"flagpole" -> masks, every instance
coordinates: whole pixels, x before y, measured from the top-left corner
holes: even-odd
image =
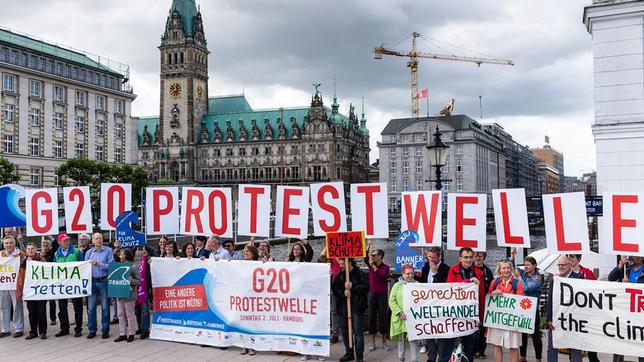
[[[428,93],[426,97],[427,113],[427,117],[430,117],[429,99]]]

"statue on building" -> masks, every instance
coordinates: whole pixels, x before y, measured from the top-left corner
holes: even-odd
[[[265,134],[264,139],[267,140],[272,140],[273,136],[273,133],[272,128],[270,124],[270,122],[268,118],[266,118],[264,119],[265,127]]]
[[[244,125],[243,120],[240,119],[239,122],[239,140],[242,141],[246,141],[247,135],[247,130]]]
[[[440,115],[446,116],[450,116],[454,108],[455,100],[453,97],[441,110],[440,113]]]
[[[155,145],[159,145],[161,142],[160,128],[158,124],[157,124],[155,129],[154,136],[154,143]]]
[[[214,127],[214,142],[217,143],[221,142],[221,138],[222,132],[218,124],[218,122],[215,122]]]
[[[172,128],[179,128],[180,126],[179,119],[180,111],[176,103],[174,105],[171,111],[171,120],[170,124]]]
[[[319,90],[319,87],[322,85],[319,83],[313,83],[313,85],[315,89],[315,94],[312,96],[311,107],[321,106],[323,105],[322,100],[321,94]]]
[[[252,122],[252,141],[257,141],[260,139],[259,128],[255,119],[253,119]]]
[[[299,139],[300,137],[300,130],[296,122],[295,116],[290,118],[291,124],[291,138],[294,139]]]
[[[278,130],[278,139],[281,140],[285,140],[286,138],[284,122],[283,122],[280,117],[279,121]]]
[[[151,135],[149,131],[148,132],[148,127],[146,124],[144,127],[142,139],[142,145],[147,146],[151,145],[150,144]]]
[[[209,142],[209,132],[207,127],[205,121],[202,120],[201,125],[201,136],[200,134],[201,139],[201,143],[205,143]]]
[[[170,138],[169,143],[172,144],[179,144],[181,143],[181,139],[179,135],[175,132],[173,132]]]
[[[231,124],[231,121],[227,121],[226,138],[226,142],[230,142],[234,141],[234,131]]]

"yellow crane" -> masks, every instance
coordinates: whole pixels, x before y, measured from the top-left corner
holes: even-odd
[[[374,59],[382,59],[383,55],[390,55],[410,58],[406,66],[410,68],[412,114],[414,118],[419,118],[418,91],[418,58],[423,58],[441,60],[468,62],[474,63],[478,65],[485,64],[514,65],[513,61],[506,59],[484,58],[430,53],[417,50],[416,42],[416,38],[421,37],[421,33],[415,32],[411,34],[412,40],[411,51],[403,51],[387,48],[383,45],[374,48]]]

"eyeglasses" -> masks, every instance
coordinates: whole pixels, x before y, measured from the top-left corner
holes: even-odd
[[[371,257],[375,257],[374,258],[378,256],[378,254],[371,254]]]
[[[569,263],[567,264],[557,264],[557,267],[561,268],[564,267],[571,265]]]

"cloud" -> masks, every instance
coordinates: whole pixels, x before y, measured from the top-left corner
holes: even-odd
[[[411,95],[406,58],[388,56],[381,60],[373,60],[372,48],[381,44],[401,50],[409,50],[410,41],[398,42],[415,30],[425,36],[417,42],[420,51],[472,56],[489,56],[512,59],[516,66],[488,65],[423,59],[419,61],[420,88],[429,88],[431,113],[436,113],[452,97],[456,99],[456,113],[466,114],[478,120],[480,116],[479,95],[482,99],[483,121],[500,121],[522,145],[541,146],[545,125],[554,147],[564,151],[567,175],[594,168],[594,149],[590,127],[593,114],[592,48],[590,36],[581,22],[581,13],[588,0],[560,1],[490,1],[345,0],[309,1],[272,0],[199,0],[210,54],[209,67],[211,95],[244,92],[254,108],[308,105],[313,89],[311,83],[321,81],[325,104],[331,104],[333,76],[337,78],[337,91],[342,110],[346,112],[349,103],[359,104],[361,96],[365,98],[373,161],[378,157],[376,143],[380,138],[380,132],[391,118],[409,116]],[[134,1],[66,0],[4,0],[0,24],[123,62],[131,66],[131,82],[138,96],[132,107],[135,115],[157,114],[159,107],[159,58],[158,47],[171,1],[145,0]],[[579,149],[566,150],[571,143],[563,137],[575,126]],[[425,106],[421,101],[421,113],[426,113]]]

